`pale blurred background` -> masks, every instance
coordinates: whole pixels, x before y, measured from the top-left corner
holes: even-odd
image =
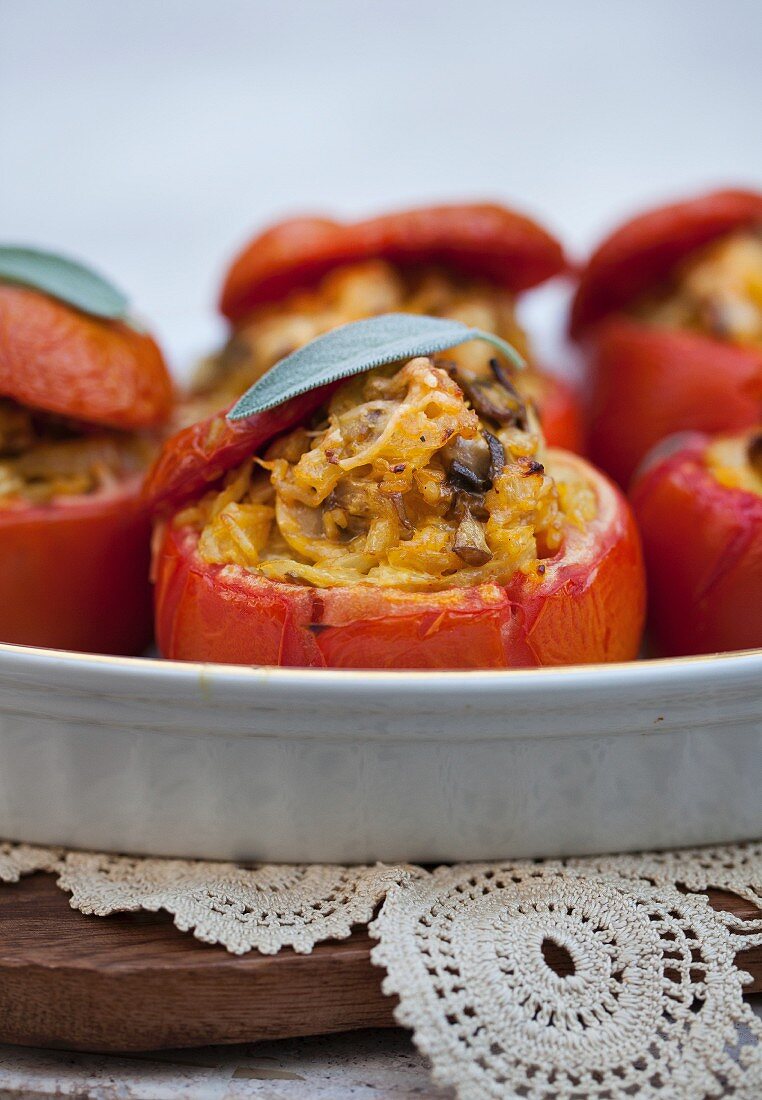
[[[6,0],[0,0],[0,240],[41,244],[85,257],[122,284],[157,328],[177,365],[216,339],[215,296],[222,267],[251,231],[287,213],[316,211],[349,216],[436,198],[496,197],[540,215],[578,254],[619,217],[653,200],[728,182],[762,185],[762,5],[756,0],[525,0]]]

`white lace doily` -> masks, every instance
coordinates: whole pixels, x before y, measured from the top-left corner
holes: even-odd
[[[247,868],[231,863],[120,857],[112,855],[69,852],[59,871],[58,885],[71,893],[71,905],[83,913],[104,916],[120,911],[169,911],[180,931],[192,931],[196,938],[208,943],[220,944],[232,953],[243,954],[253,949],[272,955],[287,946],[300,953],[309,953],[317,942],[346,939],[354,926],[367,923],[392,885],[411,875],[408,868],[383,866],[346,867],[323,865],[266,865]]]
[[[742,998],[745,975],[735,967],[735,953],[754,942],[762,944],[762,930],[740,940],[703,897],[633,878],[593,877],[581,870],[524,863],[498,867],[486,865],[439,869],[431,878],[394,886],[370,933],[379,940],[372,960],[387,971],[383,991],[399,996],[398,1020],[413,1030],[418,1047],[430,1058],[437,1083],[454,1086],[460,1098],[525,1097],[529,1100],[581,1100],[630,1096],[703,1098],[733,1094],[752,1098],[762,1093],[761,1025]],[[551,965],[551,951],[566,965]]]
[[[14,882],[35,870],[53,872],[78,911],[104,916],[118,911],[167,910],[179,929],[239,954],[253,949],[272,954],[287,946],[306,953],[322,940],[346,938],[354,926],[368,924],[376,941],[372,961],[385,969],[384,990],[400,999],[395,1014],[431,1061],[436,1082],[453,1087],[460,1100],[524,1097],[528,1100],[705,1100],[726,1095],[748,1100],[762,1097],[762,1026],[742,998],[748,977],[735,962],[738,952],[762,944],[762,843],[618,856],[463,865],[429,871],[407,866],[254,865],[124,857],[0,843],[0,881]],[[714,911],[703,894],[711,888],[733,892],[761,913],[756,921]]]
[[[729,845],[602,857],[589,857],[564,861],[565,866],[583,871],[644,879],[653,883],[670,884],[679,883],[692,891],[701,892],[713,888],[736,894],[762,909],[762,840],[741,845]]]
[[[17,883],[22,876],[41,871],[53,872],[59,867],[63,852],[58,849],[37,847],[25,844],[0,841],[0,882]]]

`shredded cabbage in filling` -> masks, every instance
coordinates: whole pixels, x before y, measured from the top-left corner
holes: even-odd
[[[323,333],[343,324],[384,313],[401,312],[446,317],[503,336],[526,357],[528,353],[527,338],[517,323],[512,296],[500,288],[430,268],[405,273],[382,260],[372,260],[338,268],[326,275],[315,289],[294,292],[282,302],[258,308],[244,324],[238,327],[221,353],[203,362],[191,388],[196,397],[182,417],[188,422],[229,405],[279,360]],[[483,343],[475,343],[456,349],[451,356],[471,366],[481,362],[485,367],[489,356]],[[517,384],[523,395],[536,400],[535,377],[526,371]]]
[[[35,411],[8,399],[0,399],[0,509],[17,507],[24,504],[44,504],[56,497],[92,494],[115,486],[120,480],[144,469],[154,453],[155,445],[145,437],[101,429],[93,429],[53,415]]]
[[[544,559],[560,550],[568,523],[583,527],[597,514],[595,491],[583,479],[556,481],[545,471],[541,453],[542,441],[533,411],[525,405],[504,368],[493,358],[491,380],[452,362],[449,352],[432,360],[425,357],[378,369],[343,383],[316,421],[275,441],[263,457],[250,460],[228,475],[223,487],[175,518],[177,525],[194,525],[200,532],[198,552],[207,563],[243,566],[271,579],[324,587],[364,584],[428,591],[493,582],[504,585],[516,572],[541,577]]]
[[[762,349],[762,229],[757,228],[729,235],[692,255],[678,270],[669,288],[647,297],[636,306],[635,314],[643,319],[660,326],[688,329],[741,345]]]

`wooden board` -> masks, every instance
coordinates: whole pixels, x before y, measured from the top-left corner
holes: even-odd
[[[288,949],[275,956],[231,956],[223,948],[204,945],[175,929],[168,915],[126,914],[106,918],[85,916],[69,908],[68,898],[48,875],[34,875],[15,885],[0,886],[0,1042],[93,1051],[125,1051],[251,1041],[344,1031],[361,1028],[394,1026],[393,1001],[381,994],[382,972],[369,963],[371,942],[364,931],[355,932],[348,941],[318,945],[310,956],[299,955]],[[754,907],[732,895],[716,892],[709,898],[716,907],[731,910],[742,917],[759,916]],[[751,991],[762,991],[762,948],[742,953],[743,966],[755,976]]]

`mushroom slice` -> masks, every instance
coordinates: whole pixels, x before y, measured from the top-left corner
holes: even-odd
[[[457,434],[441,451],[441,458],[448,472],[450,482],[454,487],[477,493],[486,491],[490,486],[491,451],[487,439],[480,435],[468,440]]]
[[[463,510],[463,514],[456,532],[453,550],[466,564],[473,566],[481,566],[491,560],[493,556],[487,544],[483,528],[476,519],[472,516],[470,508],[466,505]]]
[[[514,385],[511,374],[501,363],[499,359],[493,356],[490,360],[490,367],[495,378],[510,396],[515,404],[515,425],[523,430],[527,430],[529,422],[527,407],[519,392]]]
[[[490,420],[501,425],[519,425],[524,404],[517,400],[496,379],[467,378],[463,372],[456,369],[453,373],[454,378],[473,408],[481,418]]]
[[[485,523],[489,518],[490,514],[484,503],[484,495],[460,488],[455,488],[453,493],[448,515],[453,516],[460,521],[464,514],[465,510],[470,510],[471,516]]]
[[[413,524],[410,520],[406,510],[402,492],[396,491],[389,495],[400,525],[400,538],[403,542],[409,540],[413,535],[415,530]]]
[[[505,451],[503,445],[498,438],[485,430],[483,434],[489,449],[490,461],[489,476],[492,484],[502,472],[505,465]]]

